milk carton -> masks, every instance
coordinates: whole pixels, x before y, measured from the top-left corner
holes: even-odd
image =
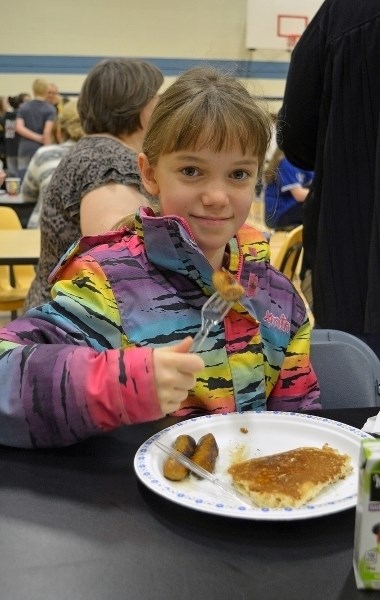
[[[355,528],[354,547],[354,557],[353,562],[357,587],[361,589],[365,588],[369,589],[380,590],[380,439],[369,439],[362,439],[359,467],[359,481]]]

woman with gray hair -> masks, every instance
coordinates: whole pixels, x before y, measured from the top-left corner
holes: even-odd
[[[163,82],[163,76],[160,70],[149,63],[121,58],[103,60],[93,68],[83,84],[78,102],[78,112],[85,135],[62,160],[55,171],[44,199],[41,217],[41,253],[36,275],[25,304],[26,309],[50,300],[49,274],[69,245],[82,235],[94,235],[107,231],[125,215],[135,211],[140,206],[155,203],[145,191],[141,182],[137,164],[137,155],[141,150],[146,127],[151,113],[158,99],[158,92]]]

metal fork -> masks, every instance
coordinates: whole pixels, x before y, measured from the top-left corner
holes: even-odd
[[[195,336],[190,351],[195,352],[201,348],[209,333],[212,327],[216,325],[222,321],[234,303],[233,301],[228,301],[223,298],[217,290],[204,304],[201,310],[202,323],[200,329]]]

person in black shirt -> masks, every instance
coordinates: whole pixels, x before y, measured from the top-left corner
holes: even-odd
[[[312,275],[313,297],[313,312],[317,326],[342,330],[361,337],[380,355],[380,71],[379,67],[380,45],[380,3],[376,0],[325,0],[301,37],[292,53],[282,107],[279,112],[277,140],[291,164],[315,171],[312,190],[305,202],[303,214],[305,256],[308,260]]]

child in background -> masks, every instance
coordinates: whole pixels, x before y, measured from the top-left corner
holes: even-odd
[[[149,194],[160,196],[160,217],[149,208],[139,208],[133,230],[125,227],[95,237],[84,237],[70,249],[53,272],[52,302],[32,309],[0,331],[0,443],[16,446],[37,447],[68,445],[95,434],[127,424],[159,419],[168,413],[179,415],[273,409],[290,410],[320,408],[318,384],[309,360],[310,329],[305,306],[291,283],[270,265],[267,240],[256,230],[246,224],[259,171],[263,164],[270,134],[270,122],[265,112],[235,78],[208,68],[196,68],[184,73],[163,94],[150,119],[139,163],[142,180]],[[245,287],[246,295],[232,306],[223,323],[213,328],[199,354],[190,353],[192,338],[201,326],[201,307],[214,290],[211,281],[213,271],[224,267]]]
[[[56,168],[64,156],[66,156],[76,143],[82,137],[84,133],[81,126],[76,101],[70,101],[63,106],[53,127],[53,131],[57,141],[56,143],[45,145],[38,149],[33,156],[28,166],[21,188],[21,195],[24,202],[35,202],[36,204],[30,217],[27,226],[29,228],[36,228],[40,227],[40,220],[44,197]]]
[[[295,227],[303,223],[303,203],[309,192],[309,188],[314,176],[313,172],[298,168],[292,165],[285,157],[284,153],[278,148],[277,148],[267,166],[265,173],[265,188],[264,192],[265,208],[265,222],[268,227],[277,229],[291,227]]]
[[[23,179],[30,160],[38,148],[45,144],[51,144],[52,140],[51,135],[54,122],[56,118],[56,109],[46,101],[46,97],[48,89],[48,83],[45,79],[38,78],[32,83],[33,99],[27,102],[23,102],[18,109],[16,119],[16,132],[19,136],[17,164],[19,176]]]

